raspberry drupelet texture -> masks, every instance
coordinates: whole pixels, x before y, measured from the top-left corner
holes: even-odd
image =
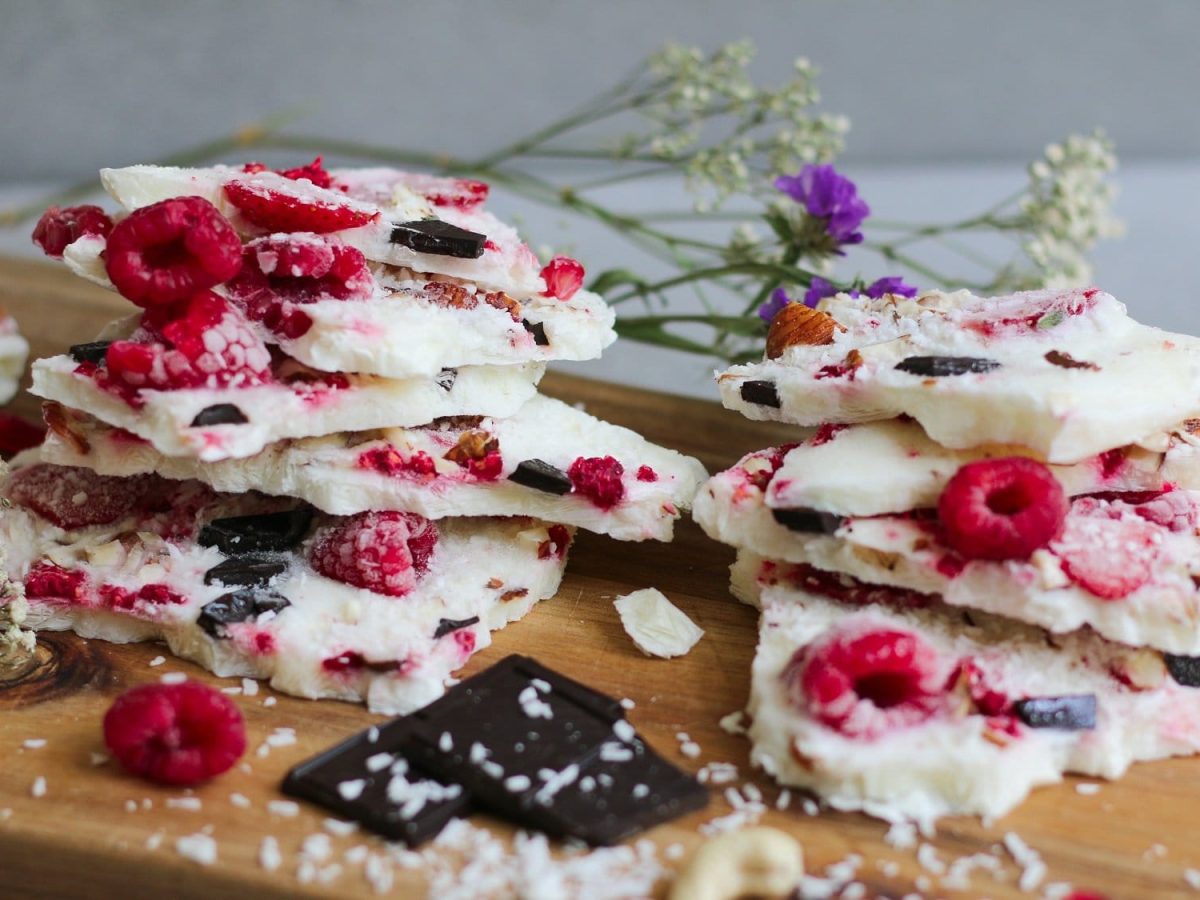
[[[246,750],[245,723],[236,705],[224,694],[196,681],[173,685],[151,684],[139,686],[119,696],[104,717],[103,728],[105,744],[126,771],[153,782],[175,785],[191,785],[207,780],[230,769]]]
[[[338,520],[318,533],[309,551],[310,563],[318,573],[341,582],[390,596],[403,596],[411,591],[427,571],[438,540],[436,525],[420,516],[410,513],[385,511],[361,513]]]
[[[617,505],[624,498],[625,490],[622,478],[624,471],[622,463],[610,455],[603,457],[578,457],[568,469],[568,476],[573,486],[573,491],[586,498],[599,508],[607,510]]]
[[[29,599],[55,600],[70,603],[83,603],[87,596],[87,579],[84,572],[77,570],[68,570],[50,562],[42,561],[33,565],[25,579],[25,595]]]
[[[1024,457],[979,460],[961,467],[945,486],[939,500],[938,512],[945,543],[965,558],[992,560],[1028,559],[1034,551],[1049,544],[1061,532],[1068,507],[1068,501],[1061,485],[1046,465]]]
[[[155,493],[162,488],[163,482],[156,475],[141,475],[130,477],[116,477],[100,475],[87,468],[39,464],[17,469],[9,480],[9,496],[13,503],[32,511],[53,524],[67,530],[111,523],[142,509]]]
[[[135,210],[114,226],[108,237],[105,253],[106,270],[116,289],[135,304],[144,307],[175,303],[223,282],[234,276],[241,267],[242,244],[234,228],[209,201],[199,197],[176,197]]]
[[[1160,531],[1162,527],[1136,514],[1140,506],[1130,510],[1084,498],[1076,502],[1071,516],[1058,539],[1052,544],[1051,549],[1060,559],[1065,574],[1078,585],[1103,600],[1114,601],[1122,599],[1140,588],[1151,578],[1161,546]]]
[[[84,235],[94,235],[105,237],[110,233],[113,227],[112,219],[99,207],[92,204],[64,208],[51,206],[42,214],[34,228],[32,239],[46,255],[57,258],[61,257],[66,247]]]
[[[945,706],[945,678],[940,675],[935,651],[914,634],[889,628],[867,629],[856,627],[837,632],[818,643],[798,650],[783,675],[791,702],[834,730],[853,738],[876,738],[891,730],[920,724],[938,713]]]
[[[552,258],[548,264],[542,269],[540,274],[547,287],[542,296],[553,297],[560,300],[570,300],[582,286],[586,270],[578,261],[566,256],[559,255]]]

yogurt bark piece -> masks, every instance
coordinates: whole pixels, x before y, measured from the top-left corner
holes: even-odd
[[[439,417],[472,414],[508,416],[534,396],[545,366],[536,363],[498,367],[469,366],[445,369],[433,376],[396,379],[370,375],[321,372],[284,357],[272,360],[270,378],[260,383],[169,389],[116,389],[105,378],[103,341],[77,348],[74,356],[67,354],[38,360],[33,364],[31,393],[74,409],[87,409],[93,416],[146,442],[164,455],[190,457],[208,461],[250,456],[274,441],[342,431],[425,424]]]
[[[119,476],[156,472],[169,478],[201,480],[217,490],[235,493],[251,490],[301,498],[327,512],[340,515],[380,509],[410,511],[435,520],[450,516],[521,515],[562,522],[624,540],[669,540],[681,510],[688,507],[706,473],[698,461],[649,442],[631,430],[603,422],[560,401],[538,395],[507,419],[462,415],[417,428],[390,428],[279,442],[250,458],[208,463],[165,455],[79,413],[60,416],[43,450],[46,460]]]
[[[1063,634],[1087,625],[1110,640],[1181,654],[1200,655],[1200,588],[1193,576],[1200,576],[1200,538],[1196,535],[1200,491],[1178,490],[1150,495],[1083,496],[1071,501],[1059,536],[1026,558],[1001,561],[963,558],[944,543],[937,518],[932,512],[847,518],[812,510],[771,510],[765,504],[763,490],[736,468],[711,479],[697,495],[693,515],[704,530],[718,541],[771,558],[844,573],[867,582],[940,594],[947,604],[1003,615]]]
[[[524,300],[545,290],[536,255],[518,238],[516,231],[482,208],[482,203],[441,202],[459,181],[451,179],[434,179],[386,169],[335,171],[329,188],[268,171],[248,171],[239,167],[181,168],[140,165],[101,170],[104,189],[128,212],[174,196],[201,196],[215,205],[248,238],[286,229],[275,228],[255,210],[261,201],[283,196],[285,202],[338,211],[337,218],[352,225],[329,231],[373,261],[459,278]]]
[[[944,815],[963,814],[998,817],[1013,809],[1036,786],[1060,781],[1065,771],[1116,779],[1134,762],[1195,753],[1200,747],[1200,688],[1179,683],[1171,671],[1195,686],[1186,669],[1158,652],[1108,642],[1086,630],[1052,637],[1039,629],[985,614],[970,614],[938,604],[936,597],[858,584],[848,577],[778,565],[768,578],[742,580],[742,585],[763,608],[749,706],[752,760],[782,783],[813,790],[835,809],[863,811],[888,820],[914,819],[926,824]]]
[[[731,481],[730,491],[748,480],[766,484],[764,503],[772,510],[818,510],[839,515],[865,516],[935,507],[947,482],[963,465],[982,459],[1017,456],[1037,457],[1026,448],[1016,445],[985,445],[957,451],[935,444],[913,420],[894,419],[853,425],[825,425],[801,443],[747,454],[735,467],[715,477]],[[1145,444],[1116,448],[1071,464],[1050,464],[1050,470],[1070,496],[1106,492],[1158,492],[1171,485],[1200,489],[1200,471],[1194,471],[1195,439],[1185,424],[1147,440]]]
[[[316,369],[405,377],[436,374],[441,368],[472,364],[518,364],[536,361],[595,359],[615,338],[613,310],[596,294],[577,289],[564,299],[534,293],[519,301],[507,293],[446,276],[380,264],[348,263],[342,275],[330,274],[330,264],[338,271],[349,245],[336,235],[296,233],[264,236],[246,243],[242,273],[217,288],[253,320],[262,339]],[[106,239],[87,234],[68,246],[62,258],[74,273],[112,289],[102,258]]]
[[[987,444],[1020,444],[1053,463],[1072,463],[1116,447],[1136,444],[1196,414],[1200,401],[1200,340],[1136,324],[1117,300],[1097,289],[1029,292],[987,299],[965,293],[929,293],[913,299],[889,296],[876,300],[839,295],[821,302],[809,321],[796,323],[775,341],[776,358],[728,369],[718,377],[723,403],[753,419],[773,419],[811,426],[912,416],[934,442],[957,450]]]
[[[83,636],[121,642],[162,639],[177,656],[192,660],[217,675],[268,679],[275,689],[299,696],[364,702],[376,713],[408,713],[440,695],[452,672],[491,640],[488,632],[518,618],[558,589],[571,536],[570,528],[529,519],[446,519],[434,524],[417,516],[385,512],[342,518],[313,515],[312,509],[260,495],[219,496],[201,484],[172,482],[152,476],[113,480],[86,471],[33,463],[14,470],[3,491],[15,504],[0,523],[10,577],[23,583],[30,608],[25,624],[41,630],[72,630]]]
[[[18,332],[15,319],[0,310],[0,404],[9,402],[16,393],[29,351],[28,343]]]

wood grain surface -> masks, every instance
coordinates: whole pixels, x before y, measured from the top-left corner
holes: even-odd
[[[262,705],[270,690],[236,698],[246,716],[251,748],[242,767],[196,790],[199,811],[167,806],[182,791],[157,788],[122,775],[111,763],[93,766],[103,712],[119,692],[173,670],[226,688],[240,682],[213,678],[190,664],[171,659],[157,668],[148,665],[164,648],[82,641],[70,635],[43,636],[36,665],[0,690],[0,897],[178,897],[373,896],[361,868],[349,865],[331,885],[298,883],[295,852],[305,837],[322,829],[323,811],[305,806],[295,818],[272,815],[267,808],[285,771],[293,764],[378,720],[359,707],[332,701],[304,701],[280,695],[273,708]],[[692,771],[708,761],[730,761],[773,802],[779,790],[748,767],[746,742],[719,729],[718,718],[745,705],[757,614],[729,598],[726,578],[732,552],[706,539],[692,523],[682,523],[674,544],[623,544],[593,535],[580,535],[560,594],[496,635],[495,643],[470,662],[468,674],[518,650],[614,696],[633,699],[630,720],[659,751]],[[1041,854],[1049,869],[1045,883],[1066,882],[1116,898],[1186,896],[1185,868],[1200,867],[1200,761],[1176,760],[1135,766],[1125,779],[1083,795],[1076,779],[1037,792],[1018,810],[989,828],[972,819],[945,819],[931,843],[944,862],[994,848],[1007,832],[1015,832]],[[545,392],[585,404],[588,412],[638,430],[651,439],[698,456],[712,471],[787,434],[779,427],[750,423],[716,405],[553,374],[545,379]],[[895,850],[884,843],[885,825],[864,816],[826,812],[807,817],[796,800],[786,812],[770,811],[762,821],[789,830],[802,841],[812,875],[854,853],[865,858],[858,876],[870,896],[1018,897],[1018,868],[1007,855],[1003,880],[978,873],[967,890],[952,891],[917,863],[913,850]],[[43,263],[0,259],[0,304],[16,315],[37,356],[61,351],[70,343],[91,339],[106,320],[129,309],[121,300]],[[645,586],[657,586],[707,631],[700,643],[682,660],[645,658],[623,633],[611,604],[613,597]],[[696,826],[730,810],[717,788],[706,810],[648,833],[661,848],[677,841],[690,848],[703,840]],[[207,826],[218,843],[219,863],[204,868],[179,856],[173,841]],[[260,840],[269,833],[280,841],[284,867],[269,874],[256,863]],[[295,728],[298,742],[260,756],[254,751],[277,726]],[[424,895],[423,875],[399,870],[394,896]],[[681,756],[675,734],[686,731],[703,749],[698,760]],[[336,852],[376,839],[360,834],[332,838]],[[23,394],[11,408],[33,415],[38,403]],[[38,776],[46,779],[46,795],[35,799],[30,790]],[[237,808],[228,798],[236,791],[250,800],[249,808]],[[164,836],[156,850],[145,843],[155,832]],[[25,748],[29,739],[47,741],[43,747]],[[503,834],[506,826],[478,818]]]

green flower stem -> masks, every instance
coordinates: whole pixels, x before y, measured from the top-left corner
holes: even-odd
[[[746,262],[711,267],[699,268],[656,282],[638,285],[619,295],[606,298],[610,304],[617,304],[639,297],[643,297],[696,281],[713,280],[735,275],[754,275],[768,277],[777,282],[782,281],[798,283],[806,283],[812,280],[813,273],[795,267],[772,263]]]

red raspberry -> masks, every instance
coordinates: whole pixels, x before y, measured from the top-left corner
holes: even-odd
[[[429,480],[436,477],[436,464],[428,454],[419,450],[407,457],[402,456],[393,446],[372,448],[360,454],[357,460],[357,466],[391,476],[404,475],[411,476],[421,480]]]
[[[414,588],[419,578],[425,574],[438,539],[437,528],[433,523],[416,514],[386,511],[362,513],[341,519],[320,531],[309,550],[309,561],[318,573],[342,582],[391,596],[403,596]]]
[[[115,477],[99,475],[87,468],[38,464],[16,470],[11,476],[8,494],[12,502],[28,509],[61,528],[68,530],[110,523],[137,512],[149,495],[161,485],[157,475],[143,475],[128,477]]]
[[[636,475],[637,480],[650,483],[657,482],[659,477],[655,470],[651,467],[647,465],[643,465],[638,468]]]
[[[317,187],[327,189],[333,186],[333,178],[323,165],[323,160],[322,156],[317,156],[312,162],[304,166],[278,171],[283,177],[293,180],[307,180],[311,182]]]
[[[180,316],[160,327],[165,343],[152,342],[116,341],[106,351],[106,372],[101,381],[115,382],[117,388],[145,388],[165,390],[199,387],[250,386],[270,381],[270,352],[239,311],[222,298],[209,291],[191,297]]]
[[[410,175],[407,180],[408,186],[425,197],[434,206],[455,208],[465,210],[473,209],[485,202],[490,190],[488,183],[470,179],[453,179],[428,176]]]
[[[945,680],[938,677],[936,652],[913,633],[889,629],[845,628],[819,643],[798,650],[783,675],[791,701],[823,723],[851,738],[875,738],[889,730],[914,726],[931,718],[944,706]]]
[[[195,784],[227,771],[244,753],[246,744],[244,720],[236,705],[225,694],[197,682],[186,682],[179,684],[145,684],[119,696],[104,716],[103,727],[105,744],[126,771],[153,782],[175,785]]]
[[[257,180],[231,181],[224,185],[225,195],[249,222],[269,232],[311,232],[321,234],[363,226],[377,217],[378,213],[339,202],[322,191],[314,195],[314,190],[301,187],[291,187],[290,182],[266,181],[259,175]]]
[[[25,594],[28,599],[58,600],[73,603],[82,603],[87,595],[87,580],[84,571],[67,570],[49,562],[40,562],[32,566],[25,580]]]
[[[548,264],[542,269],[540,274],[546,285],[546,289],[541,295],[554,298],[561,300],[569,300],[581,288],[585,273],[584,267],[577,261],[567,256],[559,255],[552,258]]]
[[[105,256],[106,271],[119,292],[138,306],[147,307],[179,301],[233,277],[241,267],[241,242],[232,226],[209,201],[199,197],[175,197],[138,209],[115,226],[108,238]]]
[[[556,559],[564,558],[571,544],[572,539],[570,529],[560,524],[549,525],[547,531],[548,539],[539,544],[538,559],[547,559],[552,556]]]
[[[113,227],[112,219],[99,207],[93,204],[62,208],[52,205],[39,218],[32,235],[33,242],[42,248],[46,255],[60,259],[66,247],[84,235],[108,236]]]
[[[1132,511],[1141,518],[1177,533],[1189,531],[1195,527],[1197,510],[1195,505],[1185,492],[1171,490],[1132,506]]]
[[[1136,517],[1116,518],[1120,513],[1107,506],[1097,506],[1089,510],[1090,504],[1077,503],[1060,536],[1050,548],[1060,559],[1064,571],[1071,580],[1103,600],[1118,600],[1137,590],[1149,580],[1161,548],[1161,527]]]
[[[598,507],[607,510],[618,504],[624,496],[625,490],[621,478],[624,473],[624,467],[619,461],[609,455],[604,457],[579,457],[569,466],[568,474],[573,486],[573,491],[585,497]]]
[[[107,605],[115,609],[131,610],[140,602],[150,606],[183,605],[188,600],[162,583],[151,583],[134,590],[114,585],[102,585],[99,590],[101,600]]]
[[[1024,456],[976,461],[962,466],[946,485],[939,500],[938,511],[945,542],[965,558],[995,560],[1028,559],[1033,551],[1050,543],[1061,531],[1069,505],[1061,485],[1045,465]]]
[[[7,458],[12,456],[24,450],[41,444],[45,435],[45,429],[43,425],[33,423],[11,413],[0,412],[0,454]]]

